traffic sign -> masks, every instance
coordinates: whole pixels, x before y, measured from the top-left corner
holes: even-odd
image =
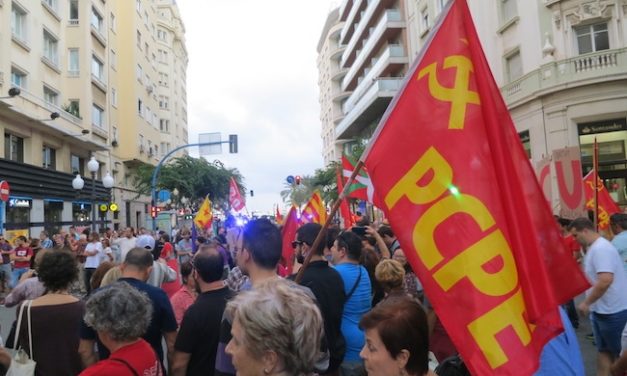
[[[0,200],[1,200],[5,202],[9,200],[10,190],[10,189],[9,185],[7,181],[4,180],[0,182]]]

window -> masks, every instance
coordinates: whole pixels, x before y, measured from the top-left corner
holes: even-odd
[[[80,118],[80,103],[78,99],[70,99],[68,105],[65,109],[65,111],[76,117]]]
[[[502,22],[504,23],[509,21],[517,15],[516,0],[501,0],[501,10]]]
[[[421,31],[423,31],[423,32],[429,29],[430,25],[428,8],[424,8],[421,12]]]
[[[597,23],[599,24],[594,24],[576,27],[575,30],[577,41],[578,50],[579,54],[583,54],[610,49],[609,42],[607,23]]]
[[[166,143],[162,142],[160,144],[160,155],[162,158],[165,154],[166,150]]]
[[[448,0],[437,0],[438,10],[439,11],[441,12],[445,7]]]
[[[137,80],[141,81],[142,79],[143,74],[143,70],[141,66],[141,65],[138,64],[136,68],[136,76]]]
[[[143,107],[143,103],[141,99],[138,99],[137,104],[138,108],[137,106],[138,113],[140,117],[143,117],[144,110]]]
[[[23,72],[15,68],[12,68],[11,73],[11,82],[13,86],[22,88],[26,88],[26,73]]]
[[[113,32],[117,31],[116,30],[116,19],[114,14],[112,12],[110,15],[110,27]]]
[[[43,0],[44,5],[45,4],[51,9],[56,11],[57,7],[57,0]]]
[[[117,63],[117,56],[115,51],[113,50],[111,50],[110,53],[110,63],[112,68],[115,69],[116,69]]]
[[[79,16],[79,7],[78,0],[70,0],[69,12],[69,16],[70,24],[78,24]],[[74,21],[76,22],[71,22]]]
[[[138,29],[136,32],[136,40],[137,46],[141,51],[142,45],[142,38],[141,33]]]
[[[46,30],[43,31],[44,49],[44,56],[47,60],[55,65],[58,65],[58,54],[57,50],[58,46],[58,40],[51,34]]]
[[[23,138],[14,135],[9,133],[5,133],[5,159],[18,162],[23,162],[24,152],[24,142]]]
[[[100,81],[104,82],[104,67],[102,62],[94,55],[92,55],[92,75]]]
[[[117,107],[117,90],[115,88],[111,88],[111,104],[115,107]]]
[[[92,104],[92,125],[102,128],[104,127],[104,110],[96,104]]]
[[[72,172],[73,174],[77,174],[84,175],[84,159],[76,155],[72,154],[71,155],[71,166]]]
[[[166,96],[159,96],[159,105],[160,109],[168,109],[169,105],[169,98]]]
[[[80,71],[79,68],[79,49],[77,48],[72,48],[68,50],[68,73],[72,76],[78,76]]]
[[[162,41],[167,42],[167,32],[164,30],[159,29],[157,32],[157,38]]]
[[[58,96],[59,98],[58,92],[46,86],[43,87],[44,99],[46,102],[55,106],[58,106]]]
[[[12,36],[17,39],[21,41],[25,42],[27,38],[26,32],[27,28],[26,25],[26,19],[27,15],[26,11],[15,3],[12,3],[11,26]]]
[[[43,168],[55,170],[56,168],[56,150],[48,146],[44,145],[42,150],[42,154]]]
[[[137,12],[141,12],[141,0],[136,0],[136,8]]]
[[[91,25],[101,34],[102,34],[103,19],[99,12],[94,8],[92,7],[91,21]]]
[[[522,59],[521,56],[520,51],[513,52],[515,53],[510,54],[505,58],[506,62],[506,67],[507,81],[512,82],[517,79],[523,75]]]
[[[160,131],[165,133],[169,133],[169,120],[165,119],[160,119]]]

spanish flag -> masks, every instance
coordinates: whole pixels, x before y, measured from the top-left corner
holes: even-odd
[[[326,221],[326,207],[325,207],[321,197],[320,192],[316,190],[309,201],[306,205],[302,212],[301,219],[301,223],[315,223],[324,224]]]
[[[203,229],[210,228],[213,218],[212,209],[212,205],[207,194],[203,203],[197,213],[194,219],[194,223],[200,228]]]

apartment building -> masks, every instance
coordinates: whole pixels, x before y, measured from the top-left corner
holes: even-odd
[[[580,146],[584,173],[590,170],[592,163],[592,145],[596,137],[599,143],[600,175],[614,199],[622,205],[627,205],[627,153],[625,149],[627,132],[627,0],[467,0],[494,77],[500,87],[524,146],[533,163],[559,149],[568,146]],[[342,120],[335,127],[336,139],[350,145],[350,139],[368,139],[392,97],[396,94],[408,63],[414,60],[448,1],[444,0],[400,0],[387,8],[384,12],[398,12],[400,18],[396,25],[401,28],[394,38],[387,23],[387,37],[381,43],[400,47],[407,60],[389,71],[374,69],[387,64],[381,49],[370,49],[382,31],[371,23],[363,34],[370,37],[359,40],[356,49],[350,41],[361,29],[361,23],[370,19],[368,9],[384,2],[374,1],[344,0],[339,9],[340,18],[344,23],[339,42],[344,49],[340,66],[356,73],[343,77],[340,95],[347,95],[342,104]],[[396,83],[386,91],[378,84],[382,80]]]
[[[138,197],[133,187],[133,172],[143,163],[156,164],[162,152],[187,142],[185,91],[185,72],[187,64],[183,26],[174,0],[105,1],[101,0],[2,0],[0,6],[0,126],[5,138],[0,155],[0,179],[11,184],[11,196],[6,206],[4,229],[36,236],[42,228],[53,232],[70,225],[87,226],[91,224],[92,201],[100,208],[101,204],[116,203],[119,209],[114,212],[97,210],[99,226],[119,227],[145,225],[149,197]],[[177,113],[160,107],[160,97],[177,97]],[[94,175],[95,194],[92,194],[92,176],[87,163],[93,158],[100,164]],[[173,58],[161,66],[155,58],[159,51],[165,51]],[[73,189],[74,174],[81,174],[85,183],[82,190]],[[169,73],[162,90],[157,83],[162,72]],[[114,187],[108,190],[101,181],[113,178]],[[161,128],[162,118],[178,126]]]

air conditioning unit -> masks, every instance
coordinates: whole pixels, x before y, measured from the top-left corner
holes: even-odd
[[[139,149],[140,153],[144,153],[145,151],[145,147],[142,143],[140,146],[139,144]]]

